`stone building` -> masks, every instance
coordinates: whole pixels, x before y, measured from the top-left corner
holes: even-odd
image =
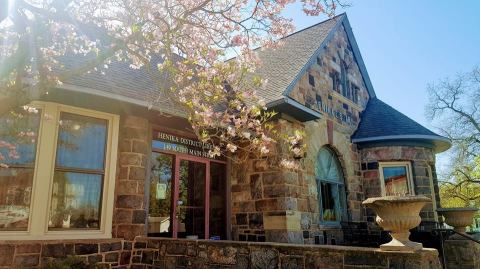
[[[156,97],[155,85],[143,70],[131,70],[125,62],[114,62],[104,75],[95,72],[74,78],[31,104],[39,111],[22,118],[18,124],[34,133],[26,139],[16,139],[6,131],[0,131],[1,139],[17,145],[21,158],[5,158],[10,168],[0,168],[0,240],[13,240],[0,243],[0,266],[8,267],[17,264],[37,267],[44,259],[60,258],[70,254],[85,255],[92,261],[98,261],[120,267],[131,262],[132,241],[137,236],[210,239],[309,244],[362,244],[356,235],[377,235],[381,241],[381,231],[374,223],[374,214],[362,207],[361,202],[370,196],[420,194],[433,198],[432,202],[421,211],[423,230],[438,222],[435,209],[439,204],[438,186],[435,170],[435,154],[449,148],[450,142],[400,113],[377,98],[346,15],[343,14],[285,37],[283,46],[275,50],[265,50],[258,52],[263,64],[257,73],[268,80],[267,87],[258,93],[267,101],[267,107],[280,113],[274,121],[280,131],[287,134],[302,129],[306,134],[307,153],[301,159],[301,168],[297,171],[280,169],[274,155],[286,152],[280,146],[272,151],[271,158],[250,160],[242,164],[233,164],[221,159],[210,159],[206,153],[211,146],[198,141],[191,130],[183,112],[160,100],[150,110],[148,101]],[[1,129],[14,126],[11,116],[1,116]],[[67,67],[76,64],[68,61]]]

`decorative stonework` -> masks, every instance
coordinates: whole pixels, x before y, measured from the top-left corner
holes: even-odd
[[[431,199],[424,196],[406,196],[402,197],[394,196],[388,196],[384,197],[369,198],[362,203],[368,207],[373,209],[377,215],[376,221],[381,227],[390,232],[392,239],[389,243],[380,245],[380,249],[388,251],[414,251],[422,249],[422,244],[410,241],[409,239],[410,233],[410,229],[414,228],[420,224],[421,220],[419,213],[422,208]]]
[[[369,248],[314,246],[306,246],[290,244],[270,243],[252,243],[227,241],[191,240],[177,240],[157,238],[138,238],[133,251],[131,268],[238,268],[277,269],[296,268],[300,269],[321,268],[328,269],[347,268],[378,269],[403,268],[432,269],[440,269],[441,267],[438,257],[438,251],[431,249],[427,249],[417,252],[382,252],[377,249]]]
[[[477,208],[466,208],[444,208],[436,210],[445,218],[445,223],[451,226],[453,226],[455,231],[459,233],[466,233],[466,227],[472,224],[474,216],[478,210]]]
[[[315,63],[313,63],[295,86],[289,96],[308,107],[323,113],[325,117],[332,119],[336,122],[349,127],[354,131],[360,119],[359,113],[364,109],[369,98],[367,89],[355,58],[345,30],[342,25],[335,33],[333,37],[327,44],[325,49]]]
[[[72,255],[82,257],[86,262],[98,264],[99,268],[126,269],[130,262],[132,244],[120,239],[108,239],[96,240],[64,240],[24,241],[5,241],[0,243],[0,268],[37,268],[48,261],[56,259],[62,259]]]
[[[146,220],[147,214],[146,201],[148,198],[145,191],[145,183],[147,178],[148,164],[150,153],[150,136],[148,120],[142,118],[131,116],[126,116],[121,118],[119,144],[118,169],[115,193],[115,203],[113,223],[113,237],[122,238],[128,240],[132,240],[139,235],[146,235]]]

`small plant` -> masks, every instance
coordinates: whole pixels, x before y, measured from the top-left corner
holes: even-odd
[[[41,266],[41,269],[93,269],[98,268],[93,264],[87,263],[84,258],[82,258],[78,256],[70,256],[64,259],[58,259],[50,261],[46,263]]]

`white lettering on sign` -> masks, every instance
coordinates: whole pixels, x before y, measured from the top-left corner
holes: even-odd
[[[158,132],[156,137],[158,140],[153,140],[153,147],[157,149],[176,152],[190,155],[198,157],[210,158],[208,153],[210,149],[213,149],[213,144],[205,143],[191,139],[160,132]]]
[[[188,138],[180,137],[173,135],[161,132],[157,132],[157,138],[161,140],[169,141],[175,143],[179,143],[184,145],[205,149],[209,149],[207,150],[213,149],[213,145],[211,144],[202,142],[197,140],[193,140]]]

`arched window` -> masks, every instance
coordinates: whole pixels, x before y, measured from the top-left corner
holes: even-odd
[[[338,223],[343,220],[346,220],[345,185],[342,170],[336,154],[330,149],[324,146],[319,152],[317,158],[315,171],[318,190],[318,197],[320,212],[320,223]]]

